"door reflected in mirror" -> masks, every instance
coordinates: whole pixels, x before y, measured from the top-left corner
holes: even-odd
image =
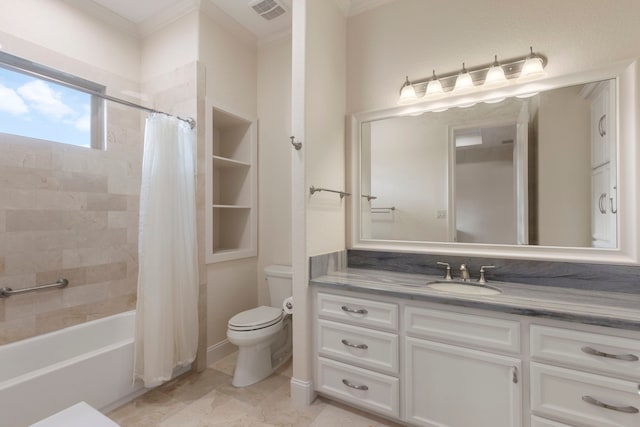
[[[617,247],[617,157],[615,79],[545,91],[528,98],[510,98],[494,104],[480,103],[468,108],[459,108],[413,116],[392,117],[361,123],[360,167],[361,211],[360,233],[363,240],[413,241],[613,248]]]

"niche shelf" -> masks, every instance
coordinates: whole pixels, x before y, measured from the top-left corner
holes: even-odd
[[[206,207],[206,262],[212,263],[257,256],[257,207],[256,120],[216,106],[207,99],[206,106]]]

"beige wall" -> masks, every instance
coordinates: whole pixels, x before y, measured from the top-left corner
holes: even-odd
[[[348,32],[348,96],[347,111],[354,112],[371,110],[395,106],[399,90],[405,75],[412,79],[428,77],[433,69],[440,73],[453,72],[460,68],[463,61],[468,65],[490,63],[495,53],[500,58],[508,58],[526,54],[530,46],[548,57],[549,63],[546,69],[549,76],[556,76],[589,69],[618,60],[639,56],[640,26],[636,25],[640,12],[640,2],[633,0],[604,1],[560,0],[485,0],[481,1],[453,0],[437,3],[421,0],[397,0],[349,19]]]
[[[219,10],[212,6],[207,6],[205,13],[201,13],[199,19],[198,55],[205,72],[205,87],[204,94],[213,105],[219,108],[248,117],[257,117],[257,44],[251,35],[228,18],[224,22]],[[239,260],[209,264],[206,269],[207,285],[207,345],[210,347],[226,340],[227,321],[235,314],[258,305],[257,281],[258,277],[256,257]]]
[[[590,101],[578,95],[583,86],[573,86],[540,94],[540,100],[538,114],[538,164],[540,168],[537,173],[538,180],[538,218],[539,244],[547,246],[566,246],[591,247],[591,162],[590,141],[591,119]]]
[[[10,52],[18,48],[21,40],[30,42],[37,46],[41,46],[66,57],[78,59],[88,65],[80,76],[95,81],[94,72],[106,71],[137,82],[140,74],[140,45],[135,36],[116,30],[103,22],[78,10],[61,0],[2,0],[0,19],[0,44],[3,50]],[[61,70],[65,70],[65,64],[56,65],[46,64]],[[18,38],[18,40],[6,37],[2,32]]]
[[[258,108],[259,128],[258,143],[259,173],[259,224],[260,236],[258,244],[258,302],[262,305],[269,305],[269,294],[263,271],[265,266],[273,264],[291,265],[291,153],[293,149],[289,142],[291,134],[291,39],[290,35],[258,47]]]

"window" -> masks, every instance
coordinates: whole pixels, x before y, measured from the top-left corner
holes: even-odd
[[[78,77],[67,74],[0,51],[0,133],[8,134],[100,149],[104,148],[104,100],[97,95],[105,93],[105,87]]]

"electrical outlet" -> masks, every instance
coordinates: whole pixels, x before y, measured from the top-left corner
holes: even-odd
[[[445,210],[438,210],[437,213],[437,219],[446,219],[447,217],[447,211]]]

